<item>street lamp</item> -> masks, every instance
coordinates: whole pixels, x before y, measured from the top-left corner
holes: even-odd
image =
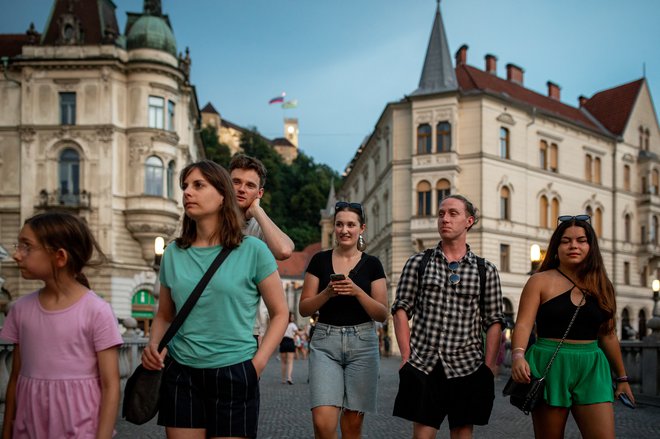
[[[158,273],[160,266],[161,259],[163,254],[165,245],[163,237],[159,236],[154,239],[154,255],[155,253],[154,262],[154,270]]]
[[[652,317],[647,323],[647,328],[651,328],[652,332],[647,338],[660,341],[660,313],[658,309],[658,305],[660,288],[660,280],[656,279],[652,281],[653,296],[653,300],[654,304],[652,312]]]
[[[531,269],[528,274],[534,274],[538,268],[542,258],[540,245],[536,244],[530,245],[530,255]]]

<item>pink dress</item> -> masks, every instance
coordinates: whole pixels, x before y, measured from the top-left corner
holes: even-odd
[[[0,332],[0,338],[20,345],[21,357],[21,368],[18,378],[16,392],[17,409],[12,438],[94,438],[97,430],[101,397],[100,379],[97,364],[97,352],[122,344],[116,319],[108,303],[91,291],[67,309],[47,312],[38,302],[38,291],[21,298],[13,305]]]

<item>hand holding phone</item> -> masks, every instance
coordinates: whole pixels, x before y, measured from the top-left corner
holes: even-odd
[[[626,406],[632,409],[636,408],[635,404],[632,402],[626,393],[620,393],[618,397],[619,400]],[[616,383],[613,383],[613,388],[616,389]]]
[[[330,275],[330,280],[331,282],[340,281],[345,279],[345,275],[340,273],[339,274],[335,273],[334,273]]]

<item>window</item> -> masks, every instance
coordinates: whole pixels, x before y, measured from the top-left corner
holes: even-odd
[[[644,130],[643,126],[640,126],[639,129],[639,148],[642,149],[644,148]]]
[[[550,226],[554,229],[557,225],[559,213],[559,201],[557,198],[553,198],[551,208],[551,217]]]
[[[510,272],[510,246],[507,244],[500,244],[500,263],[499,272]]]
[[[547,158],[548,149],[548,145],[546,141],[542,140],[540,143],[539,156],[539,165],[541,169],[547,169],[548,165]]]
[[[423,124],[418,127],[417,134],[417,154],[430,154],[432,151],[432,147],[431,126],[428,124]]]
[[[557,173],[558,171],[558,148],[557,144],[554,143],[550,145],[549,155],[550,157],[550,161],[549,168],[551,172]]]
[[[438,209],[443,199],[451,194],[451,188],[450,183],[447,179],[442,179],[437,182],[436,186],[437,196],[437,204]]]
[[[451,151],[451,127],[450,123],[446,121],[443,121],[437,124],[437,152],[447,152]]]
[[[176,179],[175,162],[171,160],[168,165],[167,174],[167,194],[168,198],[173,199],[175,198],[174,187],[176,183]]]
[[[644,266],[640,274],[640,286],[645,287],[647,287],[648,269],[646,266]]]
[[[593,217],[593,226],[596,233],[598,237],[602,236],[602,211],[600,208],[596,208],[595,213]]]
[[[629,243],[630,241],[631,243],[631,216],[630,214],[626,214],[624,218],[624,231],[625,241]]]
[[[657,169],[653,169],[652,172],[652,177],[651,175],[652,183],[651,185],[652,189],[652,193],[657,196],[660,192],[659,191],[659,184],[660,182],[659,173]]]
[[[160,158],[153,156],[147,158],[145,165],[145,195],[162,196],[163,194],[163,164]]]
[[[544,228],[548,228],[548,200],[547,198],[544,194],[540,199],[539,223],[539,227]]]
[[[650,132],[648,128],[646,128],[645,133],[645,150],[649,151],[650,145]]]
[[[593,161],[593,177],[594,183],[599,184],[601,184],[601,161],[600,157],[595,157]]]
[[[630,263],[626,261],[623,264],[623,274],[624,284],[626,285],[630,285]]]
[[[647,226],[643,225],[641,226],[640,227],[640,240],[641,244],[646,244],[647,242],[647,236],[646,227]]]
[[[651,240],[652,245],[658,245],[658,233],[660,232],[659,227],[659,222],[658,217],[654,215],[652,218]]]
[[[72,92],[59,92],[60,108],[60,115],[61,125],[75,125],[76,121],[76,93]]]
[[[641,179],[641,187],[642,185],[641,192],[643,194],[647,194],[648,192],[647,178],[644,176],[642,176]]]
[[[639,313],[638,314],[638,337],[641,341],[647,334],[647,323],[646,314],[644,309],[640,309]]]
[[[510,220],[510,190],[506,187],[502,187],[500,194],[500,219],[506,220]]]
[[[507,128],[501,127],[500,130],[500,158],[506,159],[510,159],[510,133]]]
[[[80,178],[80,158],[78,152],[71,148],[66,148],[61,152],[58,163],[59,169],[59,191],[60,197],[59,202],[64,205],[73,206],[78,205],[79,201],[80,187],[79,188]]]
[[[164,129],[164,98],[160,97],[153,96],[149,96],[148,101],[148,126],[151,128]]]
[[[623,180],[624,190],[629,191],[631,190],[630,183],[630,166],[626,164],[623,169]]]
[[[167,130],[171,131],[175,131],[175,103],[171,101],[168,101],[168,109],[167,126]]]
[[[417,188],[418,198],[418,202],[417,215],[421,217],[431,215],[431,185],[427,181],[423,181],[418,184]]]
[[[592,159],[591,155],[587,154],[585,157],[585,180],[589,182],[593,181],[592,174]]]

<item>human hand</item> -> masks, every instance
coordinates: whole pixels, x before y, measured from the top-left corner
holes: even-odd
[[[248,208],[245,213],[246,219],[248,220],[255,216],[256,212],[260,209],[261,209],[260,204],[260,198],[258,197],[253,200],[253,201]]]
[[[531,375],[529,364],[524,357],[515,357],[512,362],[511,373],[512,377],[515,382],[522,383],[529,383]]]
[[[623,395],[627,396],[634,408],[635,401],[634,396],[631,390],[630,386],[628,382],[618,382],[615,389],[614,394],[615,399],[619,399]]]
[[[164,366],[164,359],[167,353],[167,348],[165,348],[159,354],[158,349],[158,345],[150,343],[145,348],[142,353],[142,364],[146,369],[151,370],[161,370]]]
[[[344,296],[357,296],[362,290],[358,287],[355,284],[348,276],[342,280],[335,281],[331,282],[333,288],[337,295]]]

